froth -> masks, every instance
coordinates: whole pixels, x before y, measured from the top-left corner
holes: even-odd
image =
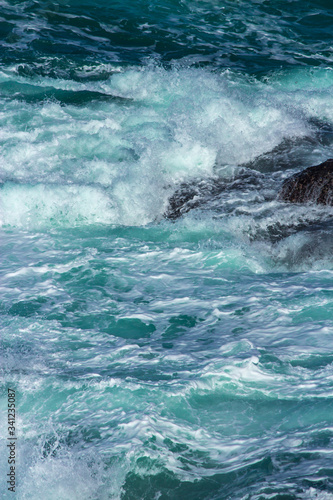
[[[15,100],[4,101],[0,136],[4,146],[1,153],[3,187],[1,191],[1,224],[27,227],[60,225],[105,223],[110,224],[141,225],[160,219],[165,211],[168,199],[178,183],[223,174],[275,148],[286,138],[300,138],[314,133],[308,122],[309,115],[308,104],[303,104],[305,90],[300,88],[291,96],[287,81],[285,90],[274,79],[265,83],[239,75],[230,75],[229,71],[219,75],[200,69],[175,69],[167,71],[153,65],[112,74],[107,81],[89,83],[89,89],[125,99],[119,102],[92,102],[84,106],[64,105],[56,101],[42,100],[39,105]],[[48,79],[47,84],[75,91],[79,84]],[[322,108],[319,103],[314,112],[320,115]],[[33,85],[44,85],[37,79]],[[326,85],[322,92],[330,92]],[[26,80],[20,76],[21,85]]]

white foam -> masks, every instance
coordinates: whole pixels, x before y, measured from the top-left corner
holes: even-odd
[[[279,145],[286,138],[297,138],[312,134],[312,129],[307,121],[308,117],[326,118],[331,116],[330,100],[331,86],[326,82],[317,94],[304,85],[291,91],[289,81],[284,81],[286,75],[264,82],[234,74],[234,82],[228,72],[218,75],[202,69],[176,69],[167,71],[159,67],[149,66],[144,69],[130,69],[112,74],[108,81],[85,84],[59,80],[45,83],[69,90],[96,90],[130,99],[122,103],[112,101],[84,107],[62,106],[54,101],[35,106],[17,101],[4,101],[0,124],[0,139],[4,145],[1,151],[1,178],[4,183],[13,182],[0,190],[2,224],[24,227],[99,223],[108,224],[141,225],[161,218],[170,196],[179,182],[215,175],[232,176],[237,166],[249,161]],[[7,72],[4,77],[8,82],[13,76]],[[18,77],[21,83],[25,83],[24,77]],[[45,85],[37,79],[35,85]],[[305,73],[303,79],[309,78]]]
[[[114,219],[114,212],[109,198],[101,189],[85,186],[79,188],[76,186],[57,186],[47,185],[25,186],[8,184],[2,189],[1,196],[1,224],[19,227],[39,227],[56,225],[73,226],[92,223],[111,223]]]

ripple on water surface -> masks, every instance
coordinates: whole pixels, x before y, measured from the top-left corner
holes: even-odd
[[[331,7],[325,2],[260,2],[168,1],[157,4],[78,1],[28,2],[1,2],[2,58],[0,77],[0,177],[1,369],[4,388],[14,385],[17,392],[18,469],[17,498],[146,500],[295,499],[332,497],[332,334],[333,328],[332,207],[281,203],[277,195],[284,179],[298,171],[332,157],[333,124],[331,54],[327,44],[330,34]],[[2,461],[0,479],[2,491],[6,491],[6,465]]]

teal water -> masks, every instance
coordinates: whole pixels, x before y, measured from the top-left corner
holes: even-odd
[[[0,1],[0,201],[1,425],[0,484],[1,498],[60,500],[280,500],[333,498],[332,444],[333,440],[333,258],[332,207],[282,204],[276,197],[283,180],[294,173],[332,157],[333,131],[332,4],[327,1],[197,1],[181,0],[114,2],[99,0],[27,1]],[[17,465],[15,494],[7,490],[7,387],[16,388]],[[170,199],[182,186],[201,186],[191,210],[174,219],[166,218]],[[212,186],[223,186],[217,193]]]

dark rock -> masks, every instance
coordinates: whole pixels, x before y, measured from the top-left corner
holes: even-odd
[[[203,204],[205,200],[219,194],[225,187],[225,183],[212,179],[198,181],[190,183],[182,183],[171,197],[168,206],[166,213],[164,214],[166,218],[174,220],[191,210]]]
[[[283,184],[279,196],[279,200],[295,203],[299,203],[312,202],[317,204],[321,204],[333,206],[333,159],[329,159],[320,165],[310,167],[295,175],[286,180]]]
[[[180,184],[174,194],[170,197],[167,209],[164,215],[167,219],[175,220],[191,210],[198,207],[203,208],[213,208],[215,201],[219,207],[223,202],[221,198],[223,194],[232,191],[242,191],[250,189],[261,189],[262,174],[253,170],[244,168],[239,171],[236,176],[231,179],[221,178],[208,178]]]

